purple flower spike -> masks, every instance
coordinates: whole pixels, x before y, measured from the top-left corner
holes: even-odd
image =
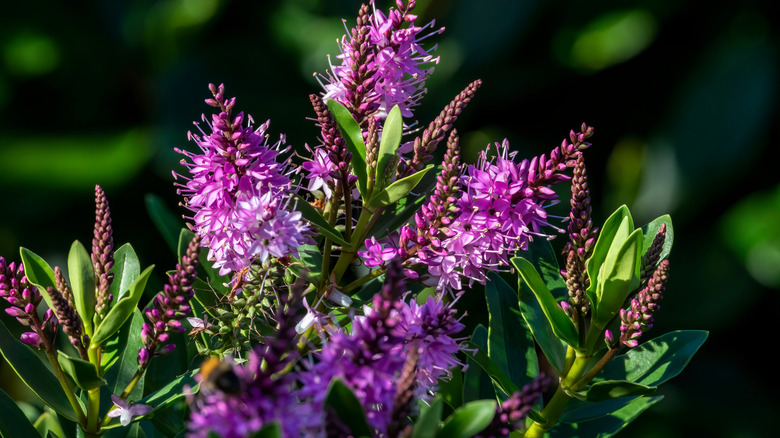
[[[194,293],[192,286],[197,274],[196,270],[199,263],[198,256],[201,238],[196,234],[190,243],[180,263],[176,265],[176,272],[170,276],[168,284],[164,285],[163,292],[155,296],[152,307],[145,309],[145,314],[150,323],[143,323],[141,335],[144,346],[138,352],[138,366],[145,369],[152,357],[170,353],[175,348],[175,344],[163,345],[168,341],[169,333],[185,331],[180,321],[191,313],[191,309],[188,304]]]
[[[377,242],[376,238],[372,236],[371,239],[365,239],[366,251],[358,251],[359,256],[365,259],[365,265],[369,267],[376,267],[394,258],[397,254],[397,250],[394,248],[383,248],[381,244]]]
[[[661,301],[665,290],[665,284],[668,278],[669,264],[669,260],[663,260],[654,271],[646,287],[639,291],[627,309],[621,309],[620,314],[621,323],[620,328],[621,335],[619,339],[620,343],[630,348],[635,348],[638,344],[638,338],[653,326],[653,316],[655,312],[659,310]]]

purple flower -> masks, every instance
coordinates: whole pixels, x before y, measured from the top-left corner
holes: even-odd
[[[332,74],[327,74],[323,100],[331,99],[341,102],[349,108],[355,94],[365,93],[359,105],[366,107],[361,109],[379,119],[385,118],[392,107],[398,105],[404,117],[411,117],[413,109],[424,92],[425,81],[433,70],[432,64],[437,64],[440,59],[429,54],[430,49],[425,51],[420,42],[432,34],[441,33],[444,29],[432,30],[434,21],[420,28],[413,23],[417,16],[409,13],[414,7],[414,1],[410,1],[403,11],[391,9],[387,15],[377,9],[367,18],[367,22],[361,26],[364,10],[358,20],[358,27],[352,30],[351,37],[345,35],[341,41],[341,65],[331,66]],[[367,72],[363,78],[359,72]]]
[[[365,265],[369,267],[376,267],[394,258],[397,254],[397,250],[394,248],[383,248],[381,244],[377,242],[376,238],[372,236],[371,239],[365,239],[366,251],[358,251],[358,255],[365,259]]]
[[[188,167],[191,176],[187,177],[174,173],[174,177],[186,181],[177,184],[179,193],[185,197],[186,205],[194,214],[195,231],[203,237],[203,244],[209,247],[209,260],[213,260],[221,275],[239,271],[256,261],[263,262],[270,256],[282,257],[293,254],[307,228],[300,218],[286,209],[293,184],[286,172],[284,164],[277,162],[284,140],[283,136],[274,146],[268,146],[266,133],[269,121],[255,129],[249,124],[243,126],[244,114],[230,115],[236,99],[224,99],[224,86],[212,87],[213,98],[206,102],[220,110],[208,125],[212,133],[201,132],[203,137],[190,134],[203,153],[196,154],[178,149],[190,161],[182,160],[182,165]],[[280,225],[273,224],[278,215],[281,219]]]
[[[125,426],[129,425],[134,417],[139,417],[147,414],[153,410],[153,407],[143,404],[131,403],[113,394],[112,393],[111,398],[116,408],[108,412],[107,416],[114,418],[119,417],[121,425]]]

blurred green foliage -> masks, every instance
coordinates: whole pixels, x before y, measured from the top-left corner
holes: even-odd
[[[773,319],[761,310],[778,308],[780,280],[779,195],[778,164],[778,63],[780,28],[772,25],[771,1],[718,2],[664,0],[583,2],[572,0],[550,2],[507,0],[419,0],[420,22],[432,20],[448,30],[435,38],[441,60],[416,115],[426,125],[455,94],[476,77],[485,83],[457,125],[470,161],[488,143],[506,138],[524,157],[546,152],[583,121],[597,128],[587,159],[597,223],[622,203],[628,204],[640,224],[666,212],[674,217],[676,236],[668,293],[655,330],[657,334],[674,329],[710,329],[710,339],[687,371],[664,391],[665,398],[623,433],[625,437],[764,436],[774,427],[775,395],[763,381],[763,358],[751,357],[766,346],[759,334],[773,329]],[[260,122],[270,118],[272,135],[286,133],[288,143],[299,149],[317,136],[307,95],[321,91],[312,73],[325,71],[338,53],[336,40],[353,21],[359,1],[285,0],[250,2],[216,0],[127,0],[118,2],[37,0],[4,4],[0,20],[0,182],[3,188],[0,209],[0,254],[15,260],[22,244],[61,266],[71,241],[91,239],[94,185],[103,185],[112,208],[116,243],[132,242],[144,265],[174,266],[144,208],[144,194],[155,193],[173,207],[178,203],[170,171],[181,169],[172,147],[188,147],[186,133],[208,108],[203,102],[209,82],[223,82],[240,107]],[[476,291],[462,303],[485,306]],[[566,215],[566,203],[551,211]],[[13,385],[3,369],[3,387]],[[468,321],[478,321],[480,312],[471,312]]]

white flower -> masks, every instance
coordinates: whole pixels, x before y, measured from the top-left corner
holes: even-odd
[[[151,406],[140,404],[130,404],[130,402],[112,394],[111,398],[116,408],[108,412],[108,417],[120,417],[120,422],[123,427],[129,425],[134,417],[139,417],[147,414],[153,410]]]

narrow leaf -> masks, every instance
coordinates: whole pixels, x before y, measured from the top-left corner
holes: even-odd
[[[76,358],[72,358],[58,350],[58,361],[67,375],[71,377],[79,388],[86,390],[94,389],[107,384],[107,382],[99,376],[96,368],[92,363]]]
[[[576,348],[578,344],[578,336],[577,331],[572,321],[566,314],[552,295],[534,267],[530,262],[521,257],[513,257],[510,262],[518,269],[520,275],[529,287],[536,297],[556,336],[571,346]]]
[[[403,127],[403,117],[399,108],[396,104],[389,112],[382,128],[382,133],[377,162],[375,181],[376,181],[375,190],[380,190],[386,186],[386,182],[383,177],[388,174],[392,176],[395,175],[395,169],[386,169],[393,160],[396,155],[401,142]]]
[[[482,431],[490,424],[495,414],[497,403],[493,400],[478,400],[467,404],[454,411],[445,421],[441,429],[435,436],[445,438],[469,438]]]
[[[73,298],[76,309],[82,321],[85,333],[91,337],[93,333],[93,325],[92,325],[96,302],[94,269],[89,254],[84,246],[77,239],[71,246],[68,257],[68,274],[73,295]]]
[[[707,338],[709,332],[694,330],[682,330],[670,332],[643,343],[624,354],[616,357],[607,365],[600,375],[601,378],[618,380],[623,379],[649,386],[658,386],[680,374]]]
[[[321,234],[325,236],[335,243],[342,246],[348,247],[349,245],[338,230],[328,224],[327,220],[322,217],[318,211],[301,197],[296,194],[295,197],[297,201],[295,204],[295,209],[301,213],[303,217],[318,228]]]
[[[467,345],[474,352],[465,350],[464,351],[467,357],[472,360],[486,373],[501,391],[510,396],[520,388],[513,382],[485,352],[472,342],[468,342]]]
[[[412,433],[412,438],[434,438],[438,429],[443,409],[443,403],[441,398],[438,397],[433,400],[430,405],[423,408],[418,419],[415,423]]]
[[[21,259],[24,266],[25,275],[30,283],[38,288],[48,308],[53,309],[54,307],[49,296],[46,292],[46,288],[50,286],[56,289],[56,284],[53,270],[47,262],[42,258],[28,249],[21,247],[20,250]]]
[[[467,361],[468,367],[464,373],[463,379],[462,396],[462,403],[483,399],[495,399],[496,396],[492,381],[488,373],[484,371],[475,358],[467,354]],[[476,351],[487,351],[488,333],[487,329],[479,323],[472,333],[470,342],[479,347]]]
[[[101,344],[120,329],[121,327],[133,313],[142,297],[145,286],[155,265],[151,265],[131,284],[128,294],[116,303],[109,311],[105,318],[95,331],[94,337],[91,341],[92,344]]]
[[[358,178],[358,188],[360,193],[365,196],[367,188],[366,146],[363,139],[362,130],[348,109],[338,102],[332,100],[328,100],[327,105],[334,117],[345,141],[349,151],[352,155],[351,163],[353,172]]]
[[[36,438],[40,435],[33,426],[27,419],[23,412],[18,406],[14,400],[10,397],[0,388],[0,437],[15,438]]]
[[[394,182],[382,190],[372,196],[367,204],[367,208],[373,210],[393,204],[410,193],[417,185],[423,177],[434,165],[429,165],[423,169],[413,174]]]
[[[28,346],[16,339],[0,320],[0,353],[21,379],[37,396],[56,411],[71,420],[76,421],[76,414],[59,382],[52,372],[44,365],[33,350]]]
[[[538,362],[534,341],[521,316],[518,304],[518,294],[496,273],[490,273],[488,282],[485,287],[489,317],[488,356],[511,381],[518,387],[529,381],[539,373]]]
[[[132,246],[128,242],[117,249],[114,253],[114,265],[111,272],[115,275],[110,287],[109,292],[113,297],[113,302],[117,302],[125,296],[130,286],[137,278],[140,274],[140,263],[136,254]]]
[[[598,285],[598,279],[599,271],[605,260],[617,232],[624,218],[631,218],[630,212],[626,206],[622,205],[607,219],[601,228],[591,256],[586,262],[586,270],[590,281],[590,285],[586,291],[591,300],[594,313],[598,307],[598,301],[596,295],[596,288]]]
[[[637,228],[614,252],[610,251],[604,263],[596,292],[598,299],[599,305],[594,314],[593,324],[601,328],[605,327],[620,310],[628,297],[639,286],[638,269],[638,263],[642,241],[642,231]]]
[[[346,385],[339,379],[333,379],[325,399],[325,405],[333,409],[339,420],[349,427],[353,436],[373,436],[372,430],[368,423],[362,406],[358,399]]]
[[[643,385],[624,380],[607,380],[597,382],[591,385],[585,392],[586,400],[595,402],[625,397],[648,395],[656,391],[657,387]]]
[[[643,412],[661,400],[664,396],[656,396],[654,397],[643,397],[639,398],[617,410],[606,415],[600,416],[589,421],[582,421],[575,423],[560,423],[551,429],[549,433],[550,438],[590,437],[603,438],[608,438],[615,435],[633,421]]]

